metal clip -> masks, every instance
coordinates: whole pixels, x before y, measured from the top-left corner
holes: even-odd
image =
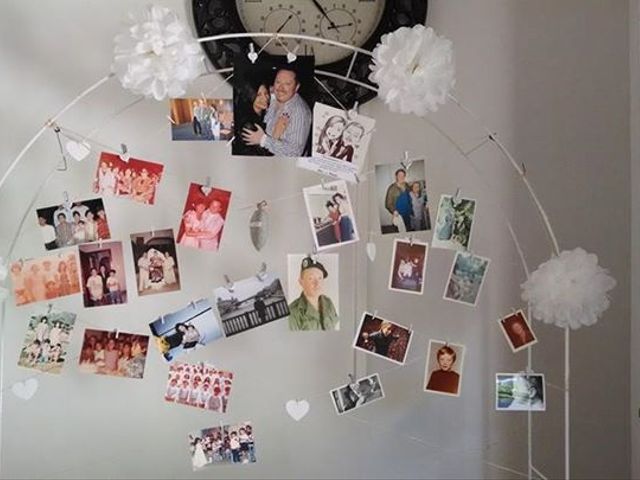
[[[349,110],[347,111],[347,115],[348,119],[352,120],[356,118],[359,114],[359,102],[355,100],[353,107]]]
[[[251,41],[249,44],[249,52],[247,55],[247,57],[252,64],[254,64],[258,58],[258,53],[256,53],[254,45]]]

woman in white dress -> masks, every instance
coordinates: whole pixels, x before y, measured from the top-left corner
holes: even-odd
[[[165,252],[165,256],[163,264],[164,279],[166,284],[169,285],[176,283],[176,277],[174,268],[175,266],[175,261],[169,252]]]
[[[203,448],[201,438],[197,437],[194,441],[194,451],[192,459],[192,463],[195,470],[203,467],[208,464],[208,461]]]
[[[199,202],[195,205],[195,209],[189,210],[183,215],[184,231],[178,242],[180,245],[199,248],[199,234],[201,233],[202,229],[203,214],[206,208],[206,204]]]
[[[139,269],[139,274],[138,291],[142,292],[148,288],[149,284],[149,275],[150,261],[148,257],[148,252],[144,252],[142,256],[138,260],[137,264]]]

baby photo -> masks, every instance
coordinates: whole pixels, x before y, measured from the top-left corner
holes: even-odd
[[[70,336],[74,326],[76,315],[72,313],[52,310],[31,315],[26,334],[23,347],[20,354],[18,365],[22,367],[35,369],[47,373],[59,374],[66,359]]]
[[[269,323],[289,315],[289,307],[280,280],[273,274],[266,272],[258,276],[254,276],[235,282],[232,288],[222,287],[216,288],[214,292],[218,313],[220,317],[225,336],[231,336]]]
[[[522,310],[517,311],[499,320],[500,326],[511,349],[515,353],[516,353],[538,342]]]
[[[469,248],[476,205],[476,201],[471,199],[465,198],[456,199],[450,195],[441,195],[432,242],[433,248],[442,248],[456,250],[465,250]]]
[[[84,335],[79,364],[79,369],[84,373],[90,373],[141,379],[144,373],[148,348],[149,337],[145,335],[135,334],[113,331],[86,329]]]
[[[169,367],[169,374],[164,398],[168,402],[181,404],[222,413],[226,413],[233,381],[233,372],[219,370],[213,366],[204,363],[194,364],[174,362]]]
[[[127,293],[125,277],[124,262],[122,242],[113,241],[79,245],[79,251],[83,285],[83,298],[85,307],[90,307],[121,304],[127,303]]]
[[[353,347],[357,349],[386,359],[398,364],[404,364],[413,333],[411,330],[403,326],[365,312],[362,317],[360,326],[355,337]]]
[[[172,141],[190,140],[203,141],[229,141],[233,136],[233,104],[231,99],[208,99],[201,98],[178,98],[170,99],[170,116]]]
[[[93,191],[104,196],[112,196],[130,199],[143,204],[155,204],[156,190],[161,180],[164,168],[162,164],[131,158],[127,161],[122,160],[119,155],[102,152],[99,161],[93,185]]]
[[[337,413],[341,415],[385,397],[378,374],[376,373],[351,382],[349,384],[336,388],[330,392],[333,403]]]
[[[302,188],[315,245],[318,250],[324,250],[336,246],[341,246],[359,241],[352,207],[346,183],[342,179],[324,184]]]
[[[36,210],[38,222],[46,251],[110,238],[110,231],[102,199],[95,199],[41,208]]]
[[[424,290],[424,279],[426,267],[428,244],[414,240],[407,240],[395,239],[389,278],[389,289],[393,291],[397,291],[416,294],[422,294]]]
[[[543,374],[509,373],[496,373],[496,410],[523,411],[546,411],[545,394],[545,382]]]
[[[223,337],[222,331],[216,318],[210,301],[206,299],[200,299],[175,312],[165,314],[149,324],[157,346],[167,363],[180,355],[192,352],[198,348]]]
[[[444,341],[438,340],[430,340],[426,361],[424,387],[424,391],[446,395],[455,396],[459,396],[462,376],[462,372],[465,348],[463,345],[455,344],[450,344]]]
[[[176,291],[180,290],[180,277],[177,260],[177,254],[172,228],[147,232],[130,234],[136,278],[137,291],[139,296]]]
[[[242,423],[212,427],[189,433],[189,447],[193,470],[198,470],[211,465],[247,464],[256,462],[252,423],[247,421]]]
[[[490,259],[475,255],[471,253],[458,251],[456,253],[444,295],[444,299],[469,305],[476,307],[479,294],[485,278]]]

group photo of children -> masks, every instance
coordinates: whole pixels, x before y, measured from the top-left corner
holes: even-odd
[[[227,425],[209,428],[193,432],[189,436],[189,440],[193,469],[197,470],[211,464],[246,464],[256,462],[253,432],[251,422],[244,422],[233,425]]]
[[[233,379],[233,373],[216,369],[213,365],[203,364],[194,364],[175,362],[170,365],[167,386],[164,397],[166,401],[195,407],[222,413],[226,412],[230,396]]]
[[[13,262],[10,267],[10,272],[16,304],[18,306],[40,301],[49,300],[81,292],[80,288],[77,257],[75,252],[63,254],[51,255],[29,260]]]
[[[144,335],[102,330],[86,329],[84,336],[79,363],[81,372],[142,379],[143,377],[147,354],[149,337]]]

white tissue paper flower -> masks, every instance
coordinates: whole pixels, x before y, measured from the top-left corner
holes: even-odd
[[[450,91],[455,83],[455,68],[451,41],[436,34],[433,29],[420,24],[411,28],[401,27],[393,32],[382,36],[381,41],[373,51],[373,63],[370,67],[372,71],[368,79],[379,85],[378,96],[382,98],[392,112],[413,113],[420,116],[426,115],[428,111],[434,112],[438,110],[440,104],[444,104]]]
[[[186,88],[190,82],[204,72],[204,56],[199,43],[192,36],[187,26],[180,21],[175,13],[167,8],[153,5],[147,7],[140,19],[130,14],[131,24],[127,30],[115,37],[114,59],[112,70],[120,81],[123,87],[135,93],[161,100],[167,97],[177,97],[186,93]]]
[[[563,328],[568,326],[574,329],[595,324],[603,312],[609,307],[610,303],[607,292],[616,286],[616,282],[607,271],[598,265],[598,259],[596,255],[588,253],[580,247],[570,251],[564,251],[539,266],[522,285],[522,299],[530,303],[533,316],[537,319]]]

